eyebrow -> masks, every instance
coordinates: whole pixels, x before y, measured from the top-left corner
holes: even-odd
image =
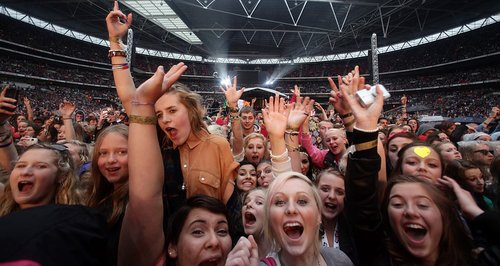
[[[194,224],[198,223],[207,224],[207,221],[202,219],[198,219],[193,221],[188,225],[192,226]],[[216,223],[218,224],[225,224],[229,223],[225,220],[221,220]]]
[[[418,199],[423,198],[433,202],[434,201],[430,198],[426,196],[422,195],[417,195],[410,198],[414,199],[412,198],[414,198]],[[394,195],[389,197],[389,200],[395,197],[403,198],[404,197],[398,194],[396,194]]]

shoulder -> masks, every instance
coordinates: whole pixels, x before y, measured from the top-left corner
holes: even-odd
[[[321,250],[321,254],[326,262],[327,265],[332,266],[347,266],[354,265],[347,255],[343,252],[341,250],[329,247],[322,247]]]

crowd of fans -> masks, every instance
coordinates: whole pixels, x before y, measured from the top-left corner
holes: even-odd
[[[368,69],[359,66],[322,64],[302,65],[290,74],[297,77],[314,76],[318,79],[283,80],[271,86],[290,96],[287,100],[277,94],[243,101],[244,91],[235,78],[223,86],[208,78],[187,76],[210,76],[213,69],[211,64],[181,63],[150,57],[137,57],[138,68],[155,74],[132,71],[122,53],[110,53],[112,70],[103,70],[87,65],[66,64],[3,51],[0,66],[3,84],[0,96],[0,168],[4,173],[0,180],[0,234],[4,240],[0,249],[0,262],[36,265],[245,265],[500,265],[499,197],[500,151],[500,116],[498,86],[499,66],[467,67],[397,76],[383,75],[383,82],[393,94],[384,104],[391,109],[383,113],[384,100],[380,90],[371,104],[363,104],[353,95],[369,81],[362,76]],[[409,64],[390,53],[381,65],[387,71],[427,66],[497,52],[499,47],[491,44],[498,33],[488,28],[470,34],[487,34],[478,49],[470,40],[455,42],[450,39],[436,44],[436,50],[423,48],[405,55]],[[28,34],[16,34],[1,28],[10,21],[0,16],[0,38],[47,51],[108,63],[101,51],[83,43],[75,54],[76,40],[47,41],[33,28],[21,25]],[[130,22],[116,5],[106,18],[111,50],[119,51]],[[424,122],[423,114],[449,118],[476,117],[480,122],[444,121]],[[329,107],[314,102],[322,97]],[[342,75],[340,81],[323,78]],[[158,64],[164,64],[164,71],[155,69]]]

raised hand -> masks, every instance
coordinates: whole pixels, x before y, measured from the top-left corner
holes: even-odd
[[[294,94],[297,98],[300,97],[301,93],[299,87],[296,85],[294,85],[294,89],[289,90],[293,93],[293,96]]]
[[[64,100],[59,106],[59,112],[60,112],[62,117],[65,118],[71,118],[72,115],[76,108],[76,105],[72,102]]]
[[[290,108],[286,108],[284,98],[279,97],[277,92],[276,95],[269,98],[268,107],[262,110],[262,112],[266,129],[270,137],[273,136],[283,136],[287,126],[287,120],[290,112]]]
[[[168,91],[173,84],[177,81],[187,68],[182,62],[171,67],[169,71],[165,75],[164,71],[163,66],[159,66],[155,74],[139,86],[135,92],[133,97],[133,101],[135,101],[139,104],[154,104],[164,93]]]
[[[255,266],[259,265],[259,260],[258,247],[252,235],[247,238],[241,236],[237,243],[228,255],[226,261],[225,266]]]
[[[345,102],[340,91],[336,85],[331,77],[328,77],[328,81],[331,89],[330,93],[329,102],[333,104],[334,108],[338,113],[342,114],[346,114],[351,112],[350,106]],[[341,85],[342,87],[342,78],[339,74],[337,78],[340,87]]]
[[[297,99],[295,103],[290,105],[289,107],[291,108],[288,118],[287,123],[287,128],[293,129],[294,130],[298,130],[307,118],[313,108],[314,102],[314,100],[312,100],[308,97],[304,98],[303,100],[302,97],[297,97]]]
[[[23,99],[24,105],[26,106],[30,106],[30,100],[25,96]]]
[[[127,31],[130,26],[132,22],[132,15],[130,12],[127,16],[119,9],[118,2],[114,0],[114,7],[112,11],[108,14],[106,18],[106,23],[110,42],[120,42],[121,38],[127,34]]]
[[[446,176],[444,176],[437,180],[439,185],[443,185],[448,187],[452,189],[456,196],[459,204],[464,214],[468,219],[472,219],[480,214],[484,212],[484,211],[480,209],[472,196],[469,192],[465,190],[453,179]]]
[[[365,87],[364,80],[359,77],[359,70],[357,66],[354,71],[355,72],[353,76],[348,85],[341,85],[341,95],[343,100],[350,108],[356,120],[356,128],[364,130],[372,130],[377,128],[377,121],[381,114],[383,106],[383,101],[384,101],[382,92],[378,86],[378,84],[376,89],[377,95],[374,103],[368,107],[363,107],[357,100],[355,94],[358,90]]]
[[[235,89],[237,88],[237,78],[238,77],[234,76],[232,85],[230,82],[225,87],[221,86],[221,91],[224,92],[227,101],[229,105],[229,107],[233,108],[237,106],[238,101],[241,97],[242,93],[243,93],[245,88],[243,88],[239,90]],[[252,99],[252,103],[253,103],[255,99],[256,98]],[[230,80],[229,78],[228,76],[228,80]]]
[[[10,85],[5,85],[0,94],[0,123],[2,123],[8,119],[9,117],[15,113],[15,111],[9,111],[11,110],[15,110],[17,100],[15,99],[10,98],[6,97],[6,93],[7,91],[10,87]]]

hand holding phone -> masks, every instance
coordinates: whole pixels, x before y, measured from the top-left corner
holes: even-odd
[[[18,90],[14,87],[9,84],[9,85],[4,86],[4,87],[1,94],[2,94],[2,109],[9,112],[15,112],[17,107],[18,94]]]

